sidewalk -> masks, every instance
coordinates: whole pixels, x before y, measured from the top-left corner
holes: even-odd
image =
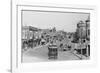
[[[73,54],[77,56],[81,61],[83,59],[86,60],[90,58],[83,55],[74,53],[75,52],[70,52]]]

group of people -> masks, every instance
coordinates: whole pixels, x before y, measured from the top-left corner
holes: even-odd
[[[33,36],[32,39],[22,39],[22,49],[26,50],[27,49],[36,47],[42,45],[44,45],[51,42],[52,40],[53,42],[53,43],[57,44],[57,42],[60,42],[65,39],[60,38],[62,39],[57,39],[59,38],[54,36],[54,38],[51,34],[51,36],[45,37],[44,36],[38,37],[37,38]],[[63,43],[62,42],[60,45],[59,43],[59,46],[62,50],[64,47]],[[67,43],[66,42],[66,44],[67,44]]]

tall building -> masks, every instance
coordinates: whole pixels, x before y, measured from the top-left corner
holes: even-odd
[[[78,46],[81,46],[76,48],[80,48],[78,50],[82,49],[81,50],[81,54],[83,54],[87,56],[88,58],[90,55],[90,16],[88,16],[87,20],[83,22],[84,21],[80,21],[77,25],[77,30],[76,28],[77,35],[79,39],[78,41],[80,45]]]
[[[77,30],[76,31],[79,38],[86,38],[86,23],[82,21],[80,21],[77,25]]]
[[[90,16],[87,17],[89,18],[85,21],[80,21],[77,25],[77,30],[76,30],[78,37],[84,39],[88,39],[89,41],[90,37]]]

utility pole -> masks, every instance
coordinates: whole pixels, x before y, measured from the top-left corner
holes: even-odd
[[[80,43],[81,47],[80,45],[81,53],[81,61],[82,59],[82,53],[83,55],[82,48],[82,27],[81,29],[81,43],[80,41],[81,45]]]
[[[87,28],[88,26],[87,22],[89,21],[86,21],[86,55],[88,58],[89,53],[88,55],[88,45],[87,44],[88,44],[87,40],[88,32]]]

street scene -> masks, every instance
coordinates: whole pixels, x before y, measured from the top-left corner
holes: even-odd
[[[78,60],[89,60],[90,58],[90,14],[86,13],[70,13],[72,12],[65,13],[61,12],[63,13],[44,12],[24,11],[21,13],[23,14],[22,30],[22,40],[21,38],[22,45],[21,43],[22,51],[22,56],[21,61],[24,63],[40,62],[57,61],[61,61]]]

